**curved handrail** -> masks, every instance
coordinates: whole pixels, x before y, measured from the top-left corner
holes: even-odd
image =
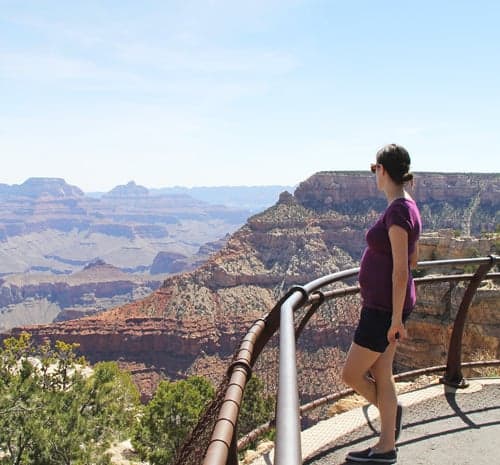
[[[251,374],[251,370],[261,351],[279,327],[280,331],[280,367],[276,416],[277,434],[275,448],[275,465],[300,465],[300,409],[298,403],[297,378],[295,358],[295,342],[302,329],[316,309],[325,301],[341,295],[357,294],[359,287],[355,286],[321,292],[321,288],[334,283],[358,275],[359,267],[323,276],[302,286],[294,286],[282,297],[268,314],[254,323],[243,340],[228,371],[228,382],[212,435],[203,459],[203,465],[237,465],[236,424],[246,383]],[[488,279],[499,279],[500,273],[487,273],[491,268],[500,261],[500,257],[492,256],[464,259],[442,260],[418,262],[418,268],[453,266],[478,265],[476,272],[472,274],[430,276],[415,279],[416,284],[441,281],[470,281],[456,318],[446,368],[446,373],[441,381],[461,387],[463,378],[460,371],[461,361],[461,338],[468,308],[481,281]],[[296,336],[293,320],[293,312],[306,305],[315,305],[315,310],[308,312],[300,324]]]

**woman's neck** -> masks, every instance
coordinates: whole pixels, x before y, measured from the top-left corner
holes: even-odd
[[[406,192],[403,186],[397,185],[390,185],[385,189],[385,193],[388,204],[392,203],[395,199],[402,198],[406,198]]]

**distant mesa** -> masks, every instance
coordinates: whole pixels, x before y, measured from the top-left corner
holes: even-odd
[[[99,258],[96,258],[88,263],[88,264],[82,269],[87,270],[100,267],[108,266],[110,265],[103,260]]]
[[[162,252],[164,251],[158,253],[154,259],[149,272],[153,275],[155,274],[168,273],[177,273],[183,271],[187,268],[186,263],[187,257],[183,254],[172,252]]]
[[[226,236],[215,241],[204,243],[199,249],[197,253],[190,257],[180,253],[164,251],[159,252],[154,259],[150,269],[150,274],[154,275],[166,273],[173,274],[181,272],[193,270],[200,266],[208,260],[210,256],[223,248],[231,236],[227,233]]]
[[[205,243],[198,249],[197,255],[201,257],[207,257],[212,254],[222,249],[230,238],[231,234],[227,233],[225,236],[215,241]]]
[[[61,178],[32,177],[27,179],[25,182],[19,185],[10,185],[4,184],[0,185],[0,195],[10,197],[16,196],[21,197],[39,198],[43,197],[58,198],[77,198],[84,197],[84,192],[79,188],[75,186],[67,184],[65,180]]]
[[[77,278],[80,280],[91,282],[96,281],[124,281],[122,282],[134,281],[135,278],[130,274],[115,266],[106,262],[100,258],[96,258],[85,265],[84,268],[71,274],[70,277]]]
[[[15,273],[49,273],[55,275],[76,272],[98,256],[125,272],[148,274],[155,255],[162,251],[179,253],[183,255],[157,264],[159,270],[175,268],[176,272],[191,270],[201,260],[205,260],[211,250],[198,250],[227,233],[232,233],[244,223],[251,211],[241,208],[210,204],[184,194],[163,193],[159,195],[149,193],[148,189],[133,182],[114,188],[107,196],[91,197],[61,179],[53,178],[30,178],[20,185],[0,184],[0,276]],[[92,270],[92,277],[98,271]]]
[[[149,191],[146,187],[138,185],[133,181],[131,181],[125,185],[121,185],[117,186],[103,196],[106,197],[119,198],[132,197],[144,197],[149,195]]]

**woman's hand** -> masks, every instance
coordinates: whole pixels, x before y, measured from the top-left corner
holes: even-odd
[[[407,331],[403,323],[392,323],[392,324],[388,331],[387,335],[387,339],[389,343],[394,343],[394,342],[403,340],[407,338]]]

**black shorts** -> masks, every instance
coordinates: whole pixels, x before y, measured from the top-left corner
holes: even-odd
[[[376,352],[383,353],[389,345],[389,341],[387,339],[387,334],[392,322],[392,313],[386,311],[363,307],[361,311],[360,319],[354,335],[354,342],[360,346],[364,347]],[[403,321],[404,323],[409,315],[403,315]]]

